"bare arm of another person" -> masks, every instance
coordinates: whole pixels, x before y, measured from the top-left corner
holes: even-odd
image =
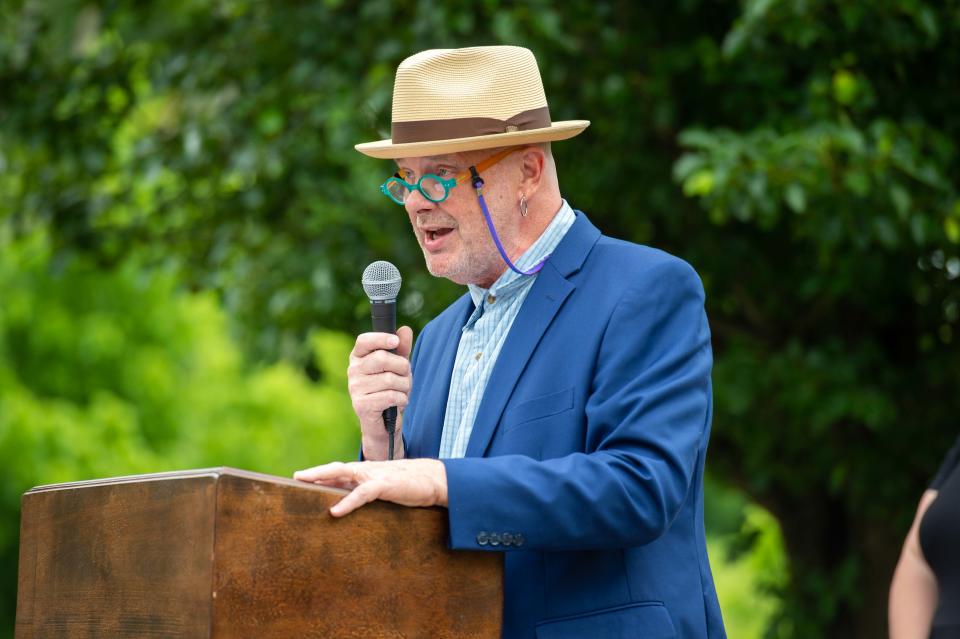
[[[920,546],[919,531],[920,523],[925,512],[938,493],[934,490],[926,490],[922,496],[912,525],[907,535],[890,587],[888,612],[890,639],[927,639],[929,635],[932,619],[938,603],[938,585],[934,574],[924,557]]]
[[[387,460],[388,438],[382,418],[382,411],[391,406],[398,406],[398,417],[394,439],[396,460],[404,457],[402,434],[402,414],[407,404],[412,384],[412,374],[409,360],[413,335],[408,326],[398,328],[396,336],[385,333],[366,333],[359,335],[349,358],[348,377],[348,388],[354,410],[359,418],[362,435],[362,452],[365,460]],[[395,347],[396,353],[388,352]]]

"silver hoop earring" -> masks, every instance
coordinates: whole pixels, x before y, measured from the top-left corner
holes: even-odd
[[[521,194],[519,205],[520,212],[521,216],[526,217],[528,213],[528,205],[525,196],[525,194]]]

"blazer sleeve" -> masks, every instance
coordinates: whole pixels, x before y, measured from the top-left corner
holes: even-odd
[[[447,472],[450,533],[452,548],[502,550],[514,548],[478,546],[478,535],[484,531],[522,535],[524,550],[562,550],[636,546],[651,542],[666,532],[686,500],[697,466],[697,459],[711,412],[710,374],[712,359],[702,284],[693,269],[680,259],[669,258],[648,271],[620,299],[610,317],[597,354],[590,395],[586,401],[587,441],[583,452],[542,461],[519,455],[443,460]]]

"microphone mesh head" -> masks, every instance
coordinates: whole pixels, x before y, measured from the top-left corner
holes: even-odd
[[[362,275],[362,285],[369,299],[373,301],[382,301],[395,300],[401,287],[401,276],[399,270],[391,263],[383,260],[374,262],[367,266]]]

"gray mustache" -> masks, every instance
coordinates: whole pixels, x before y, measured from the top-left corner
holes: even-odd
[[[421,230],[426,226],[433,227],[443,227],[454,228],[457,226],[456,221],[448,218],[433,218],[429,219],[421,218],[416,219],[416,227]]]

